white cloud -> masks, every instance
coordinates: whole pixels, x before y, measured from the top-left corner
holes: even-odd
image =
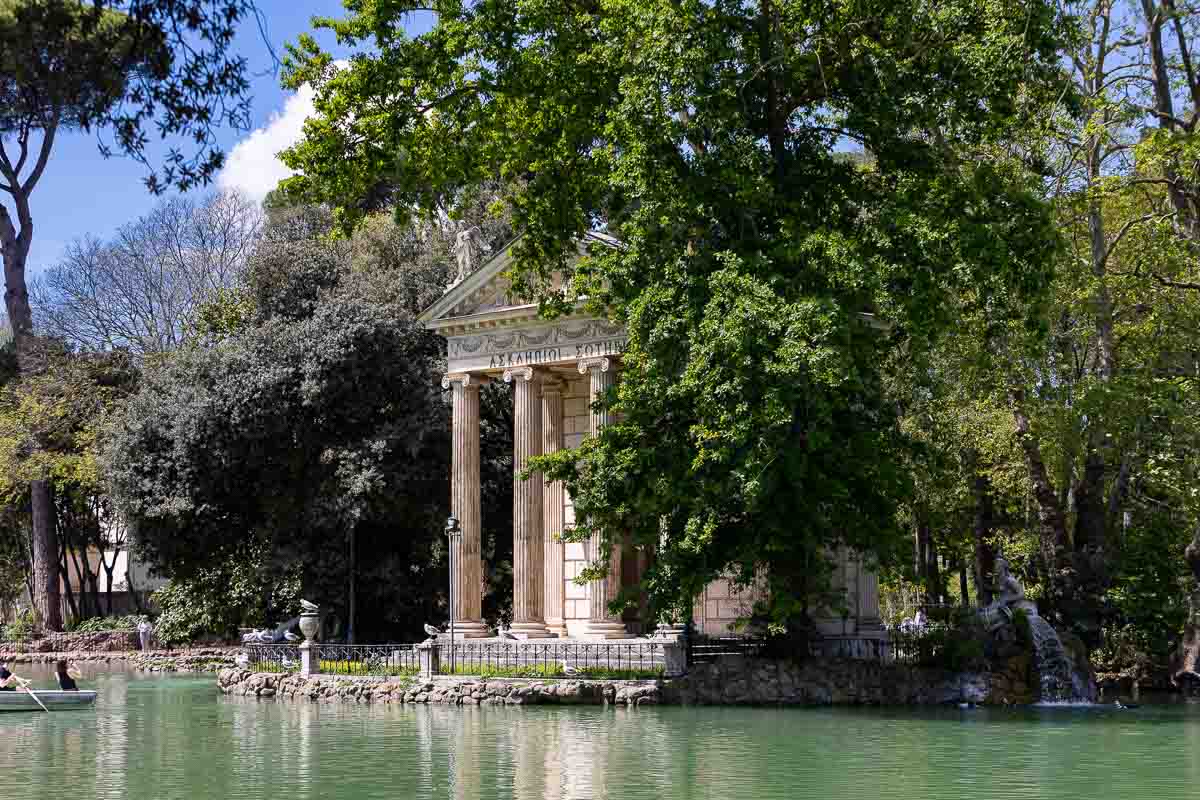
[[[278,153],[300,140],[305,119],[314,113],[314,91],[307,83],[287,99],[282,110],[273,113],[266,125],[253,131],[230,150],[224,166],[217,179],[219,187],[240,190],[259,203],[283,179],[294,173],[278,159]]]

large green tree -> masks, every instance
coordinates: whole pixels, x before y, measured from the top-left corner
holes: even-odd
[[[136,158],[148,168],[147,185],[151,192],[174,186],[183,189],[208,181],[224,161],[215,140],[217,130],[227,124],[245,127],[248,120],[246,62],[228,52],[238,22],[254,9],[250,0],[201,0],[191,3],[157,0],[0,0],[0,193],[0,258],[3,262],[6,307],[23,373],[34,373],[45,365],[36,344],[25,269],[35,230],[31,198],[49,164],[57,135],[65,130],[103,131],[112,137],[100,149]],[[34,539],[35,601],[48,628],[61,629],[55,561],[53,502],[48,481],[39,476],[30,485]],[[148,152],[152,134],[188,142],[184,150],[172,146],[162,164],[150,164]]]
[[[328,213],[304,208],[275,210],[234,303],[239,313],[204,312],[205,319],[241,321],[208,329],[201,340],[148,367],[143,385],[108,438],[104,465],[114,493],[144,553],[186,598],[234,573],[243,587],[260,580],[264,594],[298,576],[305,594],[353,627],[352,635],[370,639],[420,636],[422,623],[439,621],[445,584],[443,529],[448,510],[449,409],[439,382],[444,370],[444,341],[415,322],[417,314],[440,294],[452,262],[451,236],[430,228],[399,228],[385,218],[372,220],[351,241],[330,238]],[[488,540],[508,542],[505,500],[511,486],[511,461],[496,463],[491,453],[511,454],[511,434],[498,388],[487,395],[484,412],[485,488],[490,509]],[[278,621],[287,604],[267,596],[243,622]],[[226,627],[249,607],[240,600],[238,609],[211,617]]]
[[[897,458],[903,444],[878,366],[898,348],[919,349],[955,323],[959,308],[984,309],[987,325],[1014,315],[1046,285],[1055,236],[1021,159],[1030,110],[1060,88],[1055,4],[1035,1],[609,0],[574,3],[436,2],[430,31],[410,38],[402,24],[422,3],[348,4],[348,19],[320,23],[362,51],[342,70],[307,37],[290,53],[287,81],[315,85],[317,115],[284,159],[300,173],[285,184],[288,192],[334,204],[349,226],[382,191],[402,209],[434,209],[446,197],[488,178],[510,181],[504,198],[524,236],[515,248],[515,289],[542,298],[548,314],[587,298],[590,308],[628,326],[620,387],[607,399],[622,420],[581,450],[543,468],[569,482],[578,521],[571,537],[598,533],[610,546],[620,530],[658,554],[645,582],[657,610],[686,609],[692,595],[717,573],[770,576],[777,619],[795,619],[820,587],[824,555],[839,543],[887,557],[899,541],[894,508],[908,487]],[[624,243],[570,266],[578,236],[600,226]],[[564,294],[548,294],[546,276],[565,268],[572,279]]]

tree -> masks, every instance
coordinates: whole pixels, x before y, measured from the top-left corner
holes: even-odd
[[[358,636],[419,635],[421,621],[436,620],[445,589],[444,521],[448,513],[449,409],[443,397],[444,342],[416,322],[416,315],[440,293],[453,260],[449,236],[428,228],[399,228],[385,219],[375,220],[351,241],[330,238],[328,213],[302,208],[275,211],[251,263],[243,293],[252,300],[253,314],[204,346],[188,346],[149,368],[143,385],[109,435],[104,462],[116,497],[149,561],[181,587],[210,585],[213,578],[252,562],[265,593],[287,576],[298,575],[306,596],[334,612]],[[489,454],[485,459],[485,484],[490,498],[511,485],[511,462],[497,467]],[[254,613],[268,619],[283,609],[265,599]],[[511,457],[511,428],[504,428],[497,449]],[[492,421],[485,420],[489,442],[497,438]]]
[[[80,598],[68,593],[68,603],[76,620],[101,614],[99,574],[104,571],[110,610],[115,554],[122,544],[122,528],[111,519],[111,511],[103,494],[103,479],[96,465],[96,434],[136,385],[137,375],[125,353],[79,355],[60,346],[51,351],[46,370],[14,380],[0,388],[0,514],[7,518],[29,513],[31,480],[36,477],[45,480],[54,509],[55,551],[47,567],[55,584],[74,574],[82,589]],[[101,553],[108,551],[110,560],[89,563],[88,549]],[[12,523],[10,530],[26,527]]]
[[[953,309],[987,309],[993,324],[1020,317],[1048,280],[1055,236],[1020,147],[1033,112],[1060,90],[1056,9],[1044,2],[891,2],[603,0],[582,5],[477,3],[439,6],[433,29],[415,38],[396,34],[416,3],[356,6],[347,20],[320,23],[363,50],[342,70],[308,37],[289,53],[286,81],[315,85],[317,117],[306,122],[304,140],[282,156],[300,174],[283,184],[288,194],[333,204],[351,226],[383,185],[398,209],[427,208],[486,179],[510,180],[503,197],[524,236],[514,248],[516,293],[541,297],[548,315],[587,299],[588,307],[628,327],[620,386],[606,401],[621,419],[579,450],[538,467],[567,482],[576,506],[575,539],[598,534],[610,549],[621,530],[658,555],[645,580],[657,612],[686,614],[695,593],[717,574],[769,575],[775,621],[799,621],[821,588],[827,552],[841,543],[883,559],[900,551],[895,505],[910,490],[899,460],[905,446],[878,365],[901,346],[917,352],[956,322]],[[579,236],[596,226],[623,242],[570,267]],[[562,296],[547,292],[547,275],[566,269],[570,288]]]
[[[73,242],[62,261],[49,269],[33,292],[36,322],[43,333],[68,341],[87,350],[100,351],[125,348],[138,355],[167,352],[183,345],[199,307],[222,291],[233,288],[241,278],[261,225],[261,213],[251,201],[233,192],[219,192],[200,201],[188,196],[179,196],[163,202],[147,215],[121,228],[112,242],[106,243],[90,238]]]
[[[246,61],[226,54],[237,24],[253,8],[248,0],[210,0],[186,5],[165,0],[97,0],[81,3],[70,0],[0,0],[0,187],[13,207],[0,201],[0,249],[5,275],[5,301],[22,372],[35,373],[42,363],[35,343],[25,266],[35,230],[30,199],[48,165],[56,136],[62,130],[107,130],[113,135],[114,145],[102,144],[102,153],[120,152],[147,165],[148,128],[154,127],[163,136],[189,140],[196,148],[190,155],[173,147],[161,168],[152,168],[145,182],[152,192],[174,185],[182,190],[209,181],[223,161],[215,142],[215,131],[224,124],[247,126]],[[34,541],[35,599],[47,627],[60,629],[52,498],[45,478],[34,478],[30,486]]]

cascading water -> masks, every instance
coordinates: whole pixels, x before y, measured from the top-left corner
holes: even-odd
[[[1036,614],[1030,614],[1027,618],[1033,645],[1035,666],[1040,680],[1040,702],[1062,703],[1088,703],[1094,700],[1094,690],[1087,674],[1078,669],[1068,654],[1054,628],[1045,620]]]

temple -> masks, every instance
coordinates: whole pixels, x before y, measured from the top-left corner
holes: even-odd
[[[451,513],[460,521],[462,534],[454,545],[457,568],[452,588],[456,635],[468,638],[491,636],[482,618],[481,514],[479,392],[491,380],[512,384],[514,409],[513,616],[510,633],[520,639],[563,637],[591,639],[625,639],[654,629],[654,621],[610,615],[608,605],[622,586],[636,585],[649,555],[632,548],[614,548],[607,578],[580,585],[575,578],[599,556],[589,544],[562,541],[562,533],[574,523],[572,501],[560,483],[516,478],[533,456],[575,447],[610,422],[608,412],[593,410],[593,401],[620,379],[621,357],[626,341],[624,328],[581,313],[569,314],[550,321],[538,317],[537,303],[513,297],[505,273],[511,262],[511,245],[485,262],[480,257],[478,238],[464,232],[458,240],[459,272],[443,297],[423,313],[419,321],[447,339],[447,371],[441,385],[452,392],[452,452]],[[852,641],[885,637],[879,616],[877,577],[851,552],[838,554],[837,585],[846,592],[844,608],[817,620],[820,631],[827,639]],[[711,582],[694,602],[693,626],[706,635],[729,635],[737,621],[748,616],[756,598],[754,589],[738,589],[727,580]],[[592,232],[579,243],[581,256],[590,246],[619,246],[611,237]]]

